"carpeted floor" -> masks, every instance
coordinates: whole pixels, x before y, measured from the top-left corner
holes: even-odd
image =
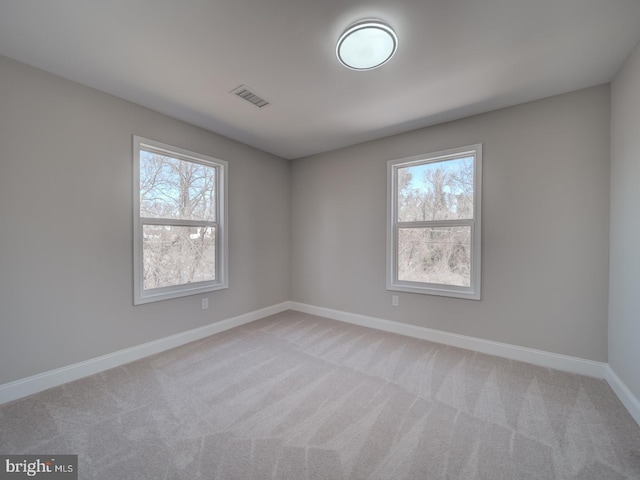
[[[640,429],[605,382],[290,311],[112,370],[0,406],[0,453],[79,454],[79,479],[290,479],[294,480],[337,479],[594,479],[640,479]]]

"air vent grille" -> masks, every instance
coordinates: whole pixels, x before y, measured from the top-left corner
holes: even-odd
[[[252,89],[245,85],[241,85],[229,92],[259,108],[263,108],[271,104],[266,100],[259,95]]]

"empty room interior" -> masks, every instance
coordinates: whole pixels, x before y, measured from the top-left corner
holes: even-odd
[[[640,115],[640,2],[636,0],[456,0],[340,1],[282,0],[86,1],[0,0],[0,478],[57,475],[85,479],[640,479]]]

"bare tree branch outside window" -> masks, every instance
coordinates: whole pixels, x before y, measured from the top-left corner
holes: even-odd
[[[387,290],[453,297],[475,300],[481,300],[482,180],[482,143],[387,161],[387,220]]]
[[[473,218],[473,196],[474,186],[473,157],[466,157],[397,168],[397,221],[400,226],[397,231],[397,280],[469,287],[471,280],[471,227],[466,225],[446,225],[430,226],[428,222],[444,222],[454,220],[467,220]]]
[[[143,282],[144,290],[216,279],[216,257],[217,207],[216,203],[217,167],[164,155],[155,151],[140,150],[140,216],[142,220],[143,250]]]

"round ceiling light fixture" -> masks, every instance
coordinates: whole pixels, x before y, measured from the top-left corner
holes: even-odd
[[[391,27],[377,19],[368,19],[356,23],[347,28],[338,41],[336,49],[337,56],[341,63],[348,68],[355,70],[369,70],[379,67],[389,61],[396,52],[398,43],[397,36]]]

